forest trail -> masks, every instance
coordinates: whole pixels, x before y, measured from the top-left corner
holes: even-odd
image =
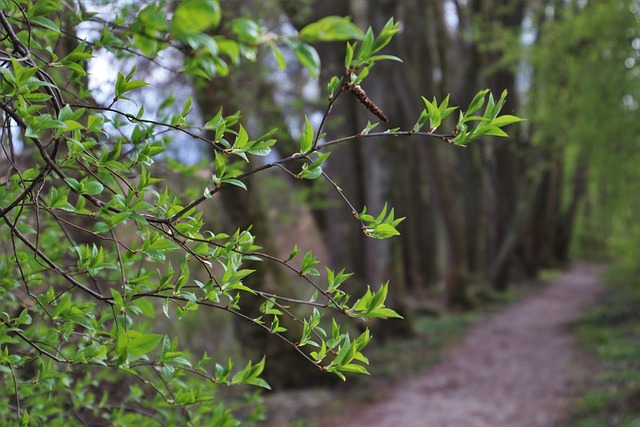
[[[533,294],[519,302],[492,315],[472,328],[459,346],[448,355],[444,361],[412,379],[398,384],[380,399],[360,406],[341,418],[340,425],[355,427],[541,427],[564,426],[571,399],[575,394],[580,378],[588,374],[575,365],[579,358],[570,326],[588,306],[594,303],[603,291],[600,282],[601,267],[581,264],[573,267]]]

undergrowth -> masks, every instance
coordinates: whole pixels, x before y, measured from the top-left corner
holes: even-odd
[[[597,359],[598,368],[596,374],[589,378],[585,384],[583,395],[579,397],[574,407],[573,425],[580,427],[599,427],[603,426],[632,427],[640,426],[640,272],[638,266],[618,266],[610,267],[604,278],[608,291],[600,303],[586,314],[579,323],[576,332],[583,347]]]

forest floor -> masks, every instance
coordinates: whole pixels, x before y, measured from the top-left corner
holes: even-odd
[[[580,392],[580,385],[590,374],[588,357],[577,349],[572,327],[586,308],[596,302],[604,290],[599,280],[603,269],[582,263],[571,268],[525,298],[488,316],[471,327],[459,344],[455,346],[436,364],[426,370],[378,391],[365,401],[356,398],[356,403],[341,406],[342,416],[324,416],[313,421],[301,419],[293,425],[422,427],[544,427],[568,425],[567,418],[573,397]],[[374,381],[369,387],[377,387]]]

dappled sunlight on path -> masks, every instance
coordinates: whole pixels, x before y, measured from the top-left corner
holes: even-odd
[[[577,355],[569,323],[578,318],[584,309],[596,301],[602,290],[599,279],[602,268],[578,264],[532,295],[516,304],[496,313],[472,328],[460,346],[447,356],[446,360],[413,379],[399,384],[379,400],[361,406],[342,419],[341,425],[356,427],[392,426],[398,427],[546,427],[563,425],[571,399],[576,390],[576,378],[579,373],[575,363]]]

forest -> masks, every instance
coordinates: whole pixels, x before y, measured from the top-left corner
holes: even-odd
[[[590,301],[579,287],[554,297],[573,302],[582,316],[571,333],[605,367],[600,380],[585,384],[573,411],[575,425],[635,425],[640,419],[640,287],[640,0],[0,0],[0,425],[274,425],[266,395],[304,389],[339,390],[337,400],[346,401],[352,387],[375,385],[382,353],[391,351],[391,360],[415,352],[418,365],[435,342],[463,334],[468,319],[494,306],[508,305],[563,271],[589,283],[601,275],[606,288]],[[415,375],[403,367],[394,382]],[[571,268],[578,261],[586,265],[577,275]]]

